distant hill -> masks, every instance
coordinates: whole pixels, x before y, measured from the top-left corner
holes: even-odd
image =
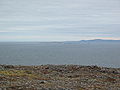
[[[95,39],[93,40],[82,40],[79,42],[120,42],[120,40],[109,40],[99,39]]]
[[[95,39],[91,40],[87,40],[75,41],[67,41],[63,43],[70,44],[74,44],[87,43],[120,43],[120,40],[110,40],[98,39]]]

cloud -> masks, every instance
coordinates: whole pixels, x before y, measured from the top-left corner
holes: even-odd
[[[98,38],[104,38],[108,37],[109,38],[119,38],[120,34],[120,9],[119,0],[68,0],[47,0],[43,1],[35,0],[22,0],[18,1],[14,0],[11,1],[7,0],[3,0],[0,4],[0,36],[0,40],[8,39],[9,40],[13,40],[11,39],[18,40],[46,40],[72,40]]]
[[[84,36],[80,35],[66,35],[68,36],[64,35],[29,35],[31,36],[27,35],[16,35],[12,36],[11,34],[11,36],[3,35],[4,36],[0,36],[0,41],[76,41],[83,40],[98,39],[107,39],[120,40],[120,37],[111,37],[103,36],[105,37],[99,36],[91,36],[93,35],[88,36],[82,35]]]

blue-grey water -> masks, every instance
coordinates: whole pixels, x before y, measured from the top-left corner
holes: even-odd
[[[50,64],[72,64],[89,65],[95,65],[111,67],[120,67],[120,43],[97,43],[86,43],[76,44],[52,43],[32,43],[28,42],[24,43],[11,43],[3,42],[5,43],[0,43],[0,64],[5,64],[22,65],[33,65]]]

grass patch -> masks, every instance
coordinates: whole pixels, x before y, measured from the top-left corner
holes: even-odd
[[[1,70],[0,73],[0,75],[8,76],[13,77],[23,77],[34,78],[38,78],[38,75],[33,73],[27,73],[26,71],[22,70]]]

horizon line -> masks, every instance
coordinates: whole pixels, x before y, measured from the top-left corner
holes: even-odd
[[[37,41],[33,40],[29,41],[31,40],[19,41],[0,41],[1,42],[43,42],[41,43],[48,42],[69,42],[73,41],[71,42],[81,41],[85,41],[89,40],[87,41],[92,40],[107,40],[120,41],[120,39],[84,39],[80,40],[66,40],[62,41],[64,40],[59,41],[61,40],[56,41],[58,40],[53,41],[55,40],[51,41]]]

